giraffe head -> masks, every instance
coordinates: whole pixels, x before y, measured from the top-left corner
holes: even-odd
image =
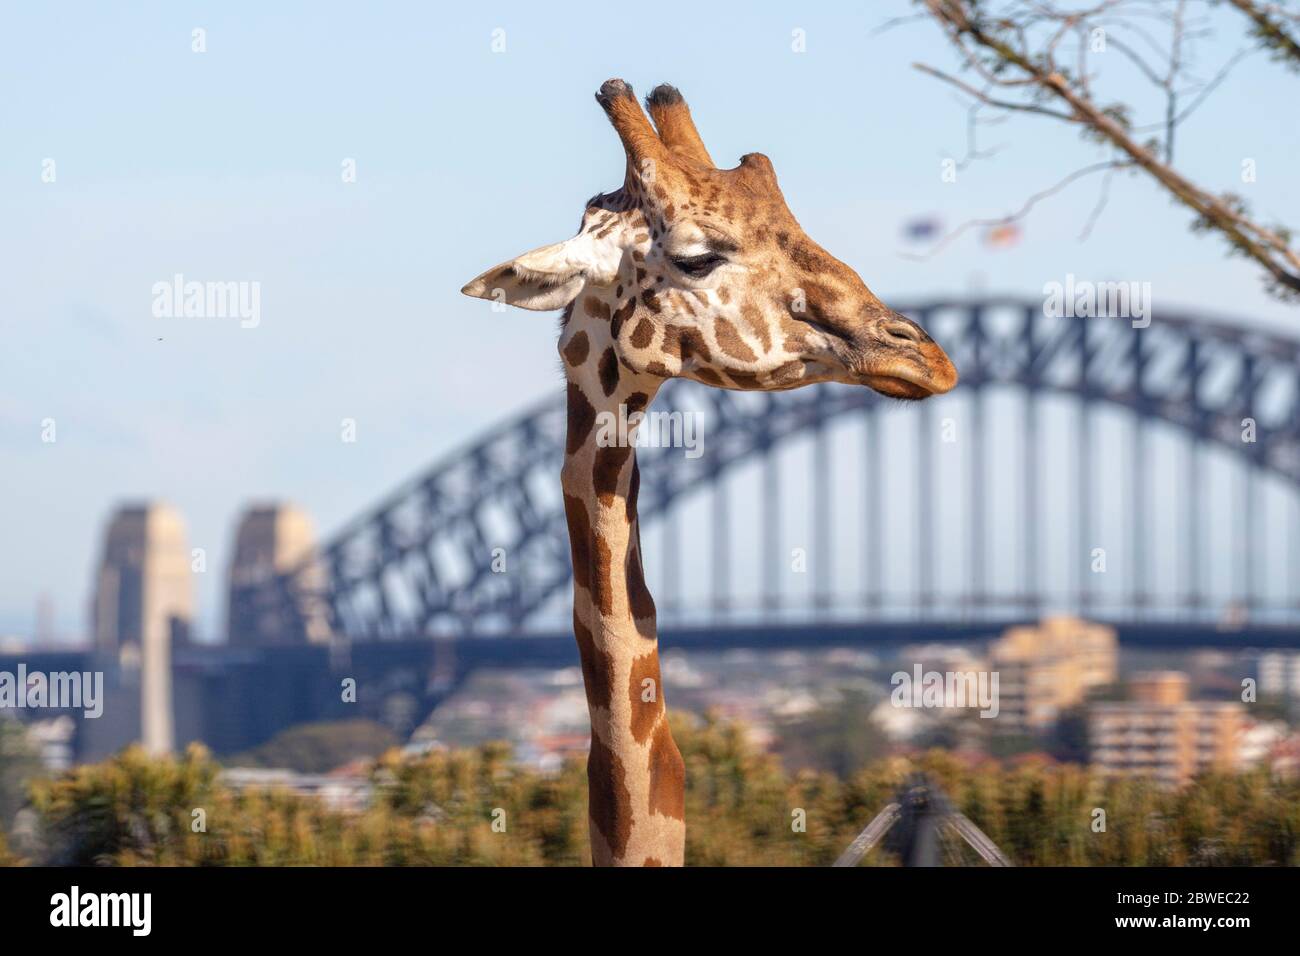
[[[581,331],[585,355],[591,335],[607,337],[619,364],[633,372],[666,378],[680,376],[726,388],[780,390],[827,380],[862,385],[897,399],[919,399],[950,390],[958,374],[941,347],[918,325],[881,303],[856,273],[809,238],[788,209],[769,159],[751,152],[733,169],[716,169],[678,90],[664,84],[646,98],[653,126],[627,84],[617,79],[605,82],[596,96],[622,141],[628,163],[623,187],[589,200],[576,237],[537,249],[488,270],[462,288],[466,294],[537,310],[566,309],[561,348]]]

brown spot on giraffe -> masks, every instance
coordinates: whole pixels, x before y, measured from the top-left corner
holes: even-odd
[[[663,357],[670,358],[681,361],[681,348],[680,327],[671,325],[665,329],[664,339],[661,346]]]
[[[653,339],[655,328],[654,324],[648,319],[644,318],[639,321],[632,334],[629,340],[630,344],[636,348],[647,348]]]
[[[805,352],[809,347],[809,341],[806,334],[807,326],[792,317],[784,316],[779,326],[782,335],[782,346],[788,353],[797,354]]]
[[[747,306],[742,309],[741,314],[743,319],[749,328],[753,331],[760,341],[762,351],[767,354],[771,349],[772,334],[768,324],[753,306]]]
[[[612,570],[612,554],[608,542],[598,531],[592,538],[591,583],[591,594],[593,603],[601,615],[609,616],[613,610],[613,592],[611,576]]]
[[[579,366],[585,362],[589,351],[589,340],[585,331],[579,330],[571,338],[562,351],[566,362],[573,367]]]
[[[638,543],[629,556],[626,568],[626,587],[632,616],[637,619],[653,619],[656,615],[656,607],[652,596],[645,582],[639,539],[639,520],[636,526]]]
[[[672,737],[666,720],[660,720],[653,735],[649,755],[649,810],[677,820],[684,820],[685,801],[684,796],[685,766],[679,751]]]
[[[682,361],[686,362],[697,356],[704,364],[712,361],[711,351],[702,333],[698,329],[691,327],[669,327],[676,330],[676,337],[679,347],[679,353]]]
[[[607,507],[611,505],[618,488],[619,477],[625,464],[631,453],[631,447],[613,445],[597,448],[593,473],[593,486],[600,503]]]
[[[596,421],[596,411],[577,384],[570,383],[567,388],[567,429],[566,452],[570,456],[576,453],[584,444]]]
[[[660,687],[660,670],[657,650],[633,659],[628,687],[628,695],[631,717],[631,730],[635,740],[642,745],[648,739],[664,710]]]
[[[569,534],[572,566],[576,586],[583,589],[589,589],[591,585],[591,570],[592,564],[591,549],[592,535],[590,522],[585,505],[579,498],[565,494],[564,503]]]
[[[611,321],[611,333],[616,340],[624,323],[628,319],[634,314],[636,307],[636,303],[634,299],[628,299],[613,315]]]
[[[602,355],[598,367],[598,373],[602,389],[607,397],[612,395],[617,388],[619,379],[618,362],[613,348],[607,348]]]
[[[589,809],[591,824],[598,829],[614,857],[622,857],[626,849],[632,827],[631,796],[626,783],[624,765],[618,756],[593,733],[588,763]]]
[[[725,319],[719,316],[714,321],[715,333],[719,347],[728,355],[739,360],[749,362],[755,361],[757,357],[750,347],[739,334],[735,327]]]
[[[578,645],[586,695],[589,708],[609,708],[615,676],[613,659],[596,645],[592,632],[579,619],[575,610],[573,624]]]
[[[771,373],[771,379],[774,383],[781,384],[785,384],[796,381],[803,376],[804,367],[802,362],[797,359],[779,367]]]
[[[693,317],[696,315],[696,308],[692,297],[670,293],[669,298],[671,303],[676,309],[676,310]]]
[[[632,471],[629,483],[629,490],[626,501],[625,515],[627,522],[630,527],[636,526],[641,474],[638,461],[634,455],[632,461]],[[634,410],[628,404],[628,415]]]

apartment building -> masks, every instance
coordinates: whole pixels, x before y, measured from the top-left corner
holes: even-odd
[[[1050,729],[1062,712],[1083,703],[1090,689],[1115,682],[1117,676],[1118,646],[1113,628],[1071,617],[1047,617],[1037,625],[1009,628],[989,649],[990,668],[999,673],[999,730],[1006,733],[1036,734]]]
[[[1213,769],[1232,769],[1239,763],[1240,740],[1245,721],[1245,709],[1239,702],[1188,701],[1188,678],[1180,672],[1164,671],[1138,675],[1131,683],[1130,700],[1095,704],[1090,710],[1090,742],[1093,766],[1108,776],[1148,776],[1170,787],[1182,786],[1198,773]]]

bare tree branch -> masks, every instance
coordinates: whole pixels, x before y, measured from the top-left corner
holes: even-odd
[[[1121,167],[1116,166],[1106,171],[1103,177],[1102,184],[1097,203],[1094,207],[1078,237],[1081,242],[1089,238],[1094,227],[1109,201],[1109,189],[1114,170]]]
[[[1197,94],[1189,105],[1180,112],[1174,119],[1175,124],[1180,124],[1193,113],[1226,78],[1234,66],[1255,51],[1248,49],[1242,49],[1232,56],[1219,71]],[[1163,123],[1146,126],[1134,127],[1132,132],[1143,132],[1165,127]]]
[[[1250,0],[1227,0],[1230,4],[1250,19],[1254,27],[1252,32],[1260,41],[1263,46],[1273,51],[1276,58],[1286,61],[1293,70],[1300,70],[1300,43],[1288,29],[1294,30],[1300,27],[1300,16],[1291,11],[1284,11],[1276,5],[1261,4]]]
[[[1231,251],[1253,260],[1265,270],[1278,294],[1300,295],[1300,254],[1291,248],[1289,230],[1266,226],[1252,219],[1240,196],[1216,195],[1196,184],[1173,167],[1173,146],[1176,127],[1228,73],[1239,54],[1184,109],[1179,109],[1180,81],[1187,75],[1186,40],[1196,33],[1186,15],[1186,0],[1178,0],[1173,9],[1139,0],[1104,0],[1088,10],[1064,11],[1048,0],[1021,0],[1000,16],[986,14],[981,0],[918,0],[945,32],[966,65],[975,70],[990,86],[982,91],[929,65],[915,64],[918,69],[960,89],[983,104],[1005,110],[1049,116],[1080,128],[1087,136],[1117,151],[1116,159],[1080,170],[1063,180],[1060,187],[1090,171],[1128,167],[1139,169],[1196,214],[1193,230],[1216,232],[1228,241]],[[1085,53],[1079,52],[1078,76],[1071,77],[1056,65],[1057,46],[1070,34],[1083,38],[1101,13],[1110,18],[1151,16],[1168,25],[1171,39],[1162,69],[1152,67],[1129,45],[1104,35],[1166,98],[1161,139],[1147,144],[1135,139],[1127,104],[1101,105],[1092,98]],[[1260,42],[1287,59],[1300,51],[1278,17],[1251,0],[1228,0],[1253,20]],[[1084,228],[1087,234],[1105,203],[1104,197]],[[1007,91],[995,98],[987,90]],[[940,248],[956,236],[941,241]]]
[[[1036,113],[1072,122],[1073,118],[1070,114],[1040,107],[1030,104],[1024,104],[991,98],[986,92],[978,90],[950,75],[924,64],[914,62],[913,67],[922,72],[926,73],[953,85],[972,96],[989,105],[1008,110]]]
[[[978,145],[978,128],[981,124],[986,125],[996,125],[1007,118],[1003,116],[981,121],[979,114],[985,104],[977,102],[968,105],[967,136],[966,155],[956,163],[956,169],[964,170],[977,160],[990,158],[994,156],[1004,148],[1006,144],[1001,144],[992,148],[980,149]]]

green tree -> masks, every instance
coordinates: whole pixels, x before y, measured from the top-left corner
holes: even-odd
[[[883,755],[886,743],[883,734],[872,718],[874,703],[870,696],[860,691],[848,690],[835,703],[817,710],[803,719],[784,724],[781,729],[781,755],[786,766],[827,771],[846,778],[861,767]]]
[[[35,749],[31,744],[23,725],[15,719],[0,715],[0,840],[11,823],[16,813],[27,802],[27,788],[30,781],[44,773],[44,768]]]
[[[691,865],[829,865],[914,773],[925,773],[1017,865],[1191,866],[1300,864],[1300,781],[1274,778],[1262,770],[1240,775],[1206,775],[1175,791],[1141,779],[1105,780],[1076,765],[1022,759],[1013,766],[939,750],[872,760],[847,777],[808,768],[787,774],[776,756],[753,749],[742,726],[713,716],[698,721],[675,714],[672,727],[687,767],[687,862]],[[48,850],[36,863],[96,865],[583,865],[589,861],[585,762],[576,758],[552,775],[517,764],[507,744],[497,743],[412,756],[390,749],[371,765],[373,797],[362,810],[333,809],[319,799],[276,789],[235,791],[222,784],[219,767],[200,746],[177,758],[150,758],[137,748],[32,785],[32,800]],[[863,865],[897,865],[889,846],[878,846]],[[1092,827],[1098,810],[1105,810],[1105,830]],[[0,842],[0,863],[17,863]]]
[[[288,728],[253,750],[227,758],[225,762],[230,765],[272,768],[285,768],[305,773],[324,773],[359,758],[374,758],[398,744],[399,740],[390,729],[381,724],[365,719],[309,723]]]

